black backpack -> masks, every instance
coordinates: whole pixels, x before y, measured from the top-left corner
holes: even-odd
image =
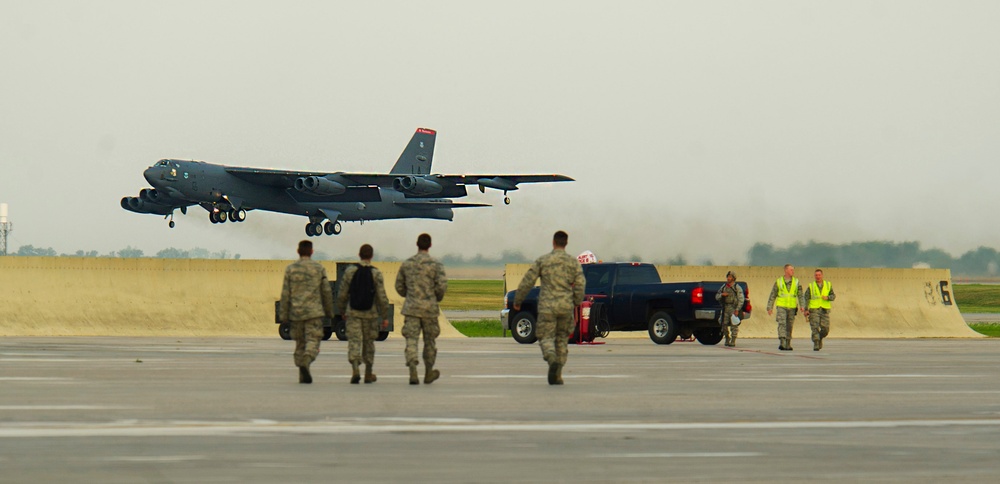
[[[372,308],[375,297],[375,285],[371,266],[363,266],[359,264],[350,284],[350,308],[357,310],[368,310]]]

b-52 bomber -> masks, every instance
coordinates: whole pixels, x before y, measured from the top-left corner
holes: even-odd
[[[207,210],[211,223],[243,222],[250,210],[262,210],[309,217],[304,231],[308,236],[335,235],[342,231],[341,221],[361,222],[377,220],[414,218],[452,220],[454,208],[485,207],[489,204],[456,202],[451,199],[468,196],[466,185],[477,185],[483,194],[487,188],[504,191],[504,204],[510,203],[507,191],[518,190],[518,184],[572,181],[568,176],[538,174],[518,175],[479,174],[453,175],[431,174],[431,169],[436,133],[433,129],[418,128],[389,173],[306,172],[226,166],[197,161],[169,159],[160,160],[142,173],[152,187],[140,190],[138,197],[121,198],[121,207],[132,212],[161,215],[169,219],[169,227],[174,228],[173,214],[178,209],[186,215],[189,206],[197,205]]]

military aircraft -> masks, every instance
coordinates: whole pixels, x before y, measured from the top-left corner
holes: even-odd
[[[454,208],[485,207],[489,204],[456,202],[451,199],[467,196],[466,185],[477,185],[482,193],[488,188],[504,191],[504,204],[511,203],[506,192],[517,190],[519,184],[572,181],[568,176],[539,174],[519,175],[482,174],[478,175],[444,175],[431,173],[436,131],[419,127],[389,173],[307,172],[225,166],[198,161],[162,159],[144,171],[143,176],[153,187],[140,190],[138,197],[121,198],[121,208],[138,213],[162,215],[174,227],[173,214],[178,209],[186,215],[189,206],[198,205],[207,210],[211,223],[244,222],[248,211],[261,210],[309,217],[304,231],[308,236],[335,235],[342,231],[341,221],[361,222],[377,220],[414,218],[452,220]]]

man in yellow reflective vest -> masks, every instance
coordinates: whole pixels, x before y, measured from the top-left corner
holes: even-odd
[[[829,314],[831,309],[831,303],[836,297],[830,282],[825,280],[822,269],[815,269],[815,282],[810,284],[806,296],[808,311],[806,312],[812,331],[812,340],[814,344],[814,351],[818,351],[823,348],[822,340],[828,335],[830,328]]]
[[[777,306],[777,329],[779,340],[779,350],[786,351],[794,350],[791,346],[793,323],[798,311],[801,310],[806,315],[803,292],[798,280],[794,276],[794,267],[787,263],[784,267],[784,276],[777,279],[771,291],[767,305],[767,312],[769,316],[773,314],[775,306]]]

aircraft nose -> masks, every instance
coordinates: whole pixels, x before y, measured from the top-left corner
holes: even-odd
[[[152,185],[156,185],[159,178],[159,173],[160,171],[158,167],[148,167],[143,173],[144,178]]]

